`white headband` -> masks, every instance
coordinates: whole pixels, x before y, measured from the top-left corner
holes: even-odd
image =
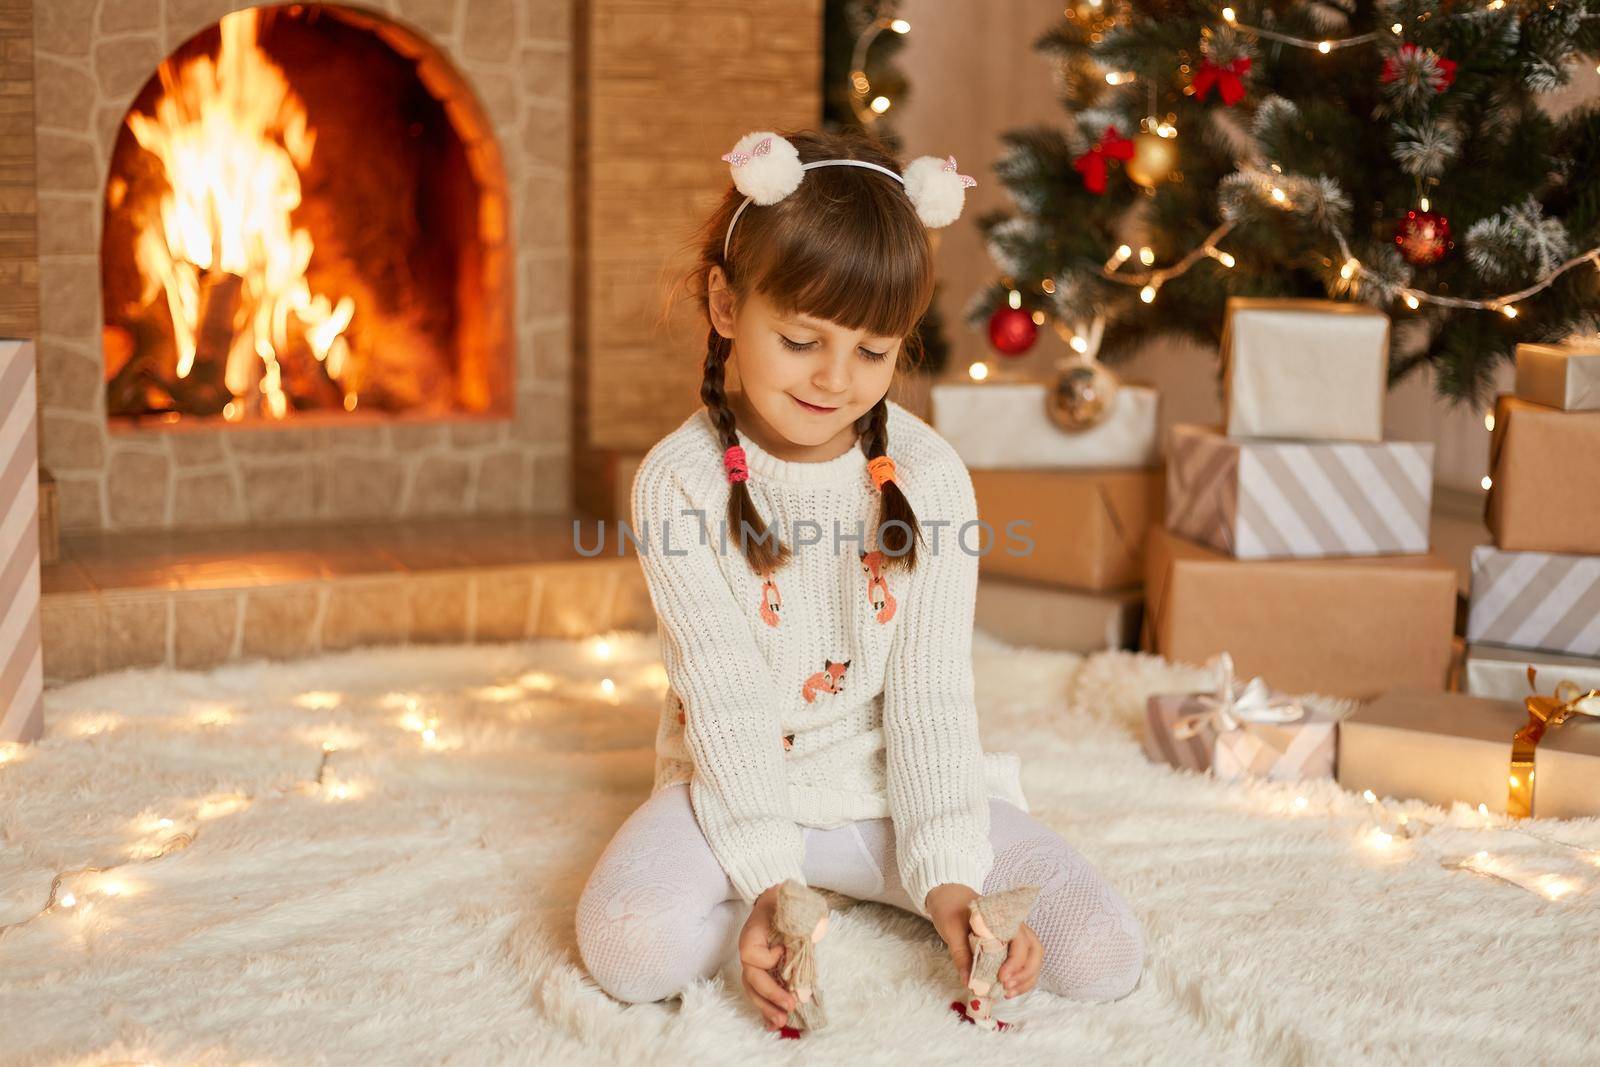
[[[799,186],[805,171],[824,166],[856,166],[878,171],[901,182],[921,221],[931,229],[946,226],[960,216],[964,203],[965,189],[976,185],[975,179],[958,173],[954,155],[942,159],[932,156],[918,157],[906,167],[904,176],[872,162],[850,159],[831,159],[800,163],[797,149],[788,140],[768,130],[746,134],[722,160],[729,163],[734,185],[746,197],[730,220],[724,243],[723,258],[726,263],[734,224],[752,201],[765,206],[775,203],[792,193]]]

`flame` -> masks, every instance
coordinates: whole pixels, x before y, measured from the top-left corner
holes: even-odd
[[[293,227],[291,213],[301,202],[300,172],[311,160],[315,139],[304,106],[282,73],[257,46],[258,11],[248,9],[222,17],[219,57],[199,56],[176,69],[169,59],[159,69],[163,91],[151,115],[134,111],[127,122],[139,144],[161,161],[169,188],[137,237],[136,259],[145,283],[141,300],[148,304],[164,293],[174,327],[180,379],[193,369],[207,288],[236,284],[238,296],[224,374],[225,384],[238,402],[229,405],[228,418],[240,418],[256,406],[245,401],[253,388],[262,393],[264,413],[280,419],[289,411],[278,356],[288,347],[290,318],[298,320],[305,344],[337,383],[345,373],[350,352],[345,335],[356,309],[352,298],[312,294],[305,273],[314,248],[309,232]],[[346,386],[345,408],[355,407],[355,394]]]

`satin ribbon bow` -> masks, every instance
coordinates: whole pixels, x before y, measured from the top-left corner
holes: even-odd
[[[770,151],[772,140],[770,136],[756,143],[750,153],[731,151],[719,158],[733,166],[743,166],[749,163],[753,157],[765,155]]]
[[[1580,690],[1576,683],[1566,679],[1558,684],[1552,696],[1538,694],[1536,683],[1536,670],[1531,664],[1527,669],[1529,684],[1534,693],[1524,699],[1529,718],[1528,723],[1513,736],[1511,753],[1507,813],[1516,818],[1526,818],[1532,815],[1534,806],[1535,762],[1537,746],[1547,731],[1558,728],[1579,715],[1600,722],[1600,689]]]
[[[1208,727],[1220,733],[1239,729],[1244,723],[1283,724],[1301,720],[1306,713],[1299,704],[1273,696],[1261,677],[1252,678],[1241,688],[1235,684],[1231,654],[1224,652],[1214,657],[1208,664],[1218,680],[1216,693],[1198,696],[1194,699],[1206,710],[1179,718],[1173,723],[1172,736],[1178,739],[1189,739]]]
[[[1223,104],[1230,107],[1238,103],[1245,95],[1243,76],[1251,69],[1252,61],[1250,57],[1241,57],[1224,66],[1216,64],[1209,59],[1203,59],[1192,81],[1195,98],[1203,101],[1213,86],[1217,88]]]
[[[954,155],[949,155],[941,170],[948,172],[957,172],[957,163]],[[976,183],[975,179],[969,176],[957,174],[963,188],[975,187]]]
[[[1108,126],[1100,141],[1087,152],[1075,158],[1073,166],[1083,177],[1085,188],[1098,195],[1105,191],[1108,173],[1108,159],[1130,160],[1134,153],[1133,141],[1121,136],[1114,126]]]

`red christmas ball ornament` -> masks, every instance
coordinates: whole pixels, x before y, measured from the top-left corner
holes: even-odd
[[[1026,310],[1004,306],[995,311],[988,322],[988,334],[991,345],[1003,355],[1015,357],[1024,354],[1035,343],[1038,329],[1032,318],[1031,313]]]
[[[1444,257],[1453,247],[1448,218],[1442,214],[1429,211],[1410,210],[1397,225],[1394,240],[1403,258],[1412,265],[1425,266],[1435,263]]]

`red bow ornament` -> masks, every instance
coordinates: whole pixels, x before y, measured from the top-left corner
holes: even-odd
[[[1196,99],[1203,101],[1214,85],[1224,105],[1230,107],[1242,100],[1245,94],[1243,79],[1252,66],[1251,57],[1243,56],[1224,66],[1216,64],[1208,58],[1203,59],[1192,82]]]
[[[1108,173],[1108,159],[1128,160],[1132,158],[1134,151],[1133,141],[1121,136],[1114,126],[1108,126],[1100,142],[1074,160],[1074,167],[1082,176],[1086,189],[1097,195],[1103,194],[1106,188]]]

